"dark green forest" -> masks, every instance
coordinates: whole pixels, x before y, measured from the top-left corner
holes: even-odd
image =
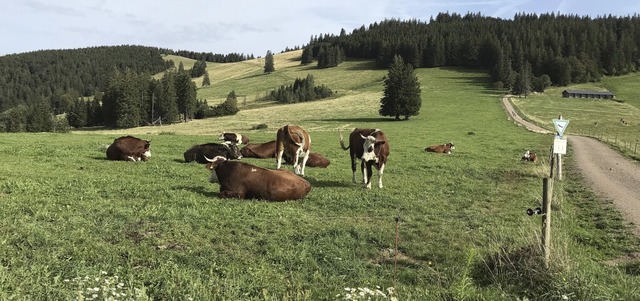
[[[338,35],[322,35],[313,37],[307,47],[312,47],[314,58],[326,44],[340,47],[348,58],[375,59],[378,68],[387,68],[396,54],[415,67],[458,66],[488,70],[497,86],[510,89],[517,94],[525,94],[532,89],[540,91],[550,84],[562,86],[574,83],[597,81],[604,75],[615,76],[637,71],[640,66],[640,16],[636,15],[623,17],[607,16],[592,18],[586,16],[546,14],[518,14],[511,20],[483,16],[479,14],[470,13],[463,16],[455,13],[441,13],[427,22],[416,20],[403,21],[391,19],[361,27],[348,34],[344,30]]]
[[[426,22],[418,20],[386,20],[355,29],[349,34],[343,29],[339,35],[325,34],[314,36],[304,48],[301,63],[310,64],[315,58],[320,69],[337,66],[345,59],[374,59],[378,68],[388,68],[396,55],[415,68],[457,66],[485,70],[490,74],[496,87],[520,95],[535,91],[543,91],[551,85],[565,86],[574,83],[597,81],[603,76],[615,76],[637,71],[640,66],[640,16],[604,16],[593,18],[586,16],[550,14],[516,14],[513,19],[502,19],[473,14],[440,13]],[[76,127],[100,125],[111,127],[130,127],[157,122],[177,122],[211,114],[200,111],[204,106],[197,99],[196,89],[190,78],[208,62],[234,62],[249,59],[254,57],[235,53],[224,55],[138,46],[104,46],[70,50],[47,50],[0,56],[0,132],[57,130],[70,126]],[[200,67],[186,72],[183,66],[169,73],[162,80],[150,80],[150,75],[175,67],[173,62],[163,60],[163,54],[176,54],[197,60]]]

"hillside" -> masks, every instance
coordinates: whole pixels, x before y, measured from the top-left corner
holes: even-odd
[[[206,64],[212,82],[211,86],[198,88],[198,98],[206,99],[210,106],[223,102],[229,92],[235,91],[238,96],[238,105],[240,110],[236,115],[212,118],[162,126],[148,126],[129,129],[113,130],[97,130],[101,133],[157,134],[163,132],[170,132],[178,134],[216,134],[211,129],[215,128],[226,131],[246,131],[259,124],[266,124],[273,129],[287,123],[290,117],[286,112],[296,111],[296,119],[317,120],[306,125],[314,130],[336,130],[322,122],[323,117],[338,116],[347,116],[354,118],[376,115],[383,88],[382,81],[387,71],[370,69],[373,62],[366,60],[346,61],[337,68],[323,69],[300,65],[301,51],[292,51],[274,55],[275,72],[271,74],[263,74],[261,58],[234,63]],[[286,105],[278,105],[256,101],[268,92],[282,85],[289,85],[297,78],[303,78],[312,73],[317,84],[326,85],[337,93],[336,97],[328,100]],[[195,80],[199,87],[202,77]]]

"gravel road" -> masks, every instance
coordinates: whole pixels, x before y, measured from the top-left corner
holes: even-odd
[[[603,199],[612,200],[621,211],[625,217],[634,227],[634,233],[640,237],[640,164],[619,154],[607,145],[589,137],[569,135],[568,139],[570,150],[573,152],[578,169],[593,192]],[[507,97],[503,97],[502,102],[511,119],[532,131],[542,133],[552,133],[547,130],[524,120],[516,113]]]

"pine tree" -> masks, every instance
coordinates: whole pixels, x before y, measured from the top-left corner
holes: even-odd
[[[421,91],[419,82],[413,68],[410,64],[405,64],[401,56],[395,55],[384,82],[384,95],[381,100],[379,112],[380,116],[394,116],[396,120],[400,120],[400,116],[404,116],[406,121],[411,116],[418,115],[422,103],[420,95]]]
[[[274,63],[274,59],[273,55],[269,49],[265,57],[264,73],[266,73],[270,74],[270,73],[275,71]]]
[[[180,72],[176,75],[175,82],[175,89],[177,100],[176,98],[179,113],[181,114],[185,122],[193,118],[195,113],[196,107],[196,93],[197,95],[195,84],[191,79],[188,73],[184,72],[180,73]]]
[[[210,81],[209,74],[206,70],[203,75],[203,80],[202,84],[203,88],[205,86],[209,86],[211,85]]]
[[[306,65],[312,63],[313,61],[313,49],[311,45],[311,44],[304,48],[302,54],[301,63],[302,65]]]

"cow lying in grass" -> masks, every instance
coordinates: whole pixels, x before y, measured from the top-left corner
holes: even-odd
[[[537,156],[535,152],[531,152],[530,150],[527,150],[523,155],[521,158],[522,161],[535,162],[537,161]]]
[[[276,139],[268,142],[262,143],[249,143],[240,150],[243,157],[250,158],[275,158],[276,152]],[[314,152],[310,152],[306,165],[308,167],[318,167],[325,168],[331,163],[328,159],[322,155]],[[293,164],[293,160],[289,155],[283,154],[284,161],[288,164]]]
[[[426,148],[425,149],[426,152],[431,152],[440,153],[451,154],[452,150],[456,149],[455,148],[454,144],[451,142],[446,144],[440,145],[435,145],[429,146]]]
[[[267,169],[250,164],[238,161],[229,161],[224,157],[218,156],[212,159],[207,158],[207,169],[211,171],[209,182],[220,184],[220,191],[218,196],[222,198],[259,199],[271,201],[280,201],[301,199],[305,197],[311,189],[311,184],[303,178],[287,170],[273,170]]]

